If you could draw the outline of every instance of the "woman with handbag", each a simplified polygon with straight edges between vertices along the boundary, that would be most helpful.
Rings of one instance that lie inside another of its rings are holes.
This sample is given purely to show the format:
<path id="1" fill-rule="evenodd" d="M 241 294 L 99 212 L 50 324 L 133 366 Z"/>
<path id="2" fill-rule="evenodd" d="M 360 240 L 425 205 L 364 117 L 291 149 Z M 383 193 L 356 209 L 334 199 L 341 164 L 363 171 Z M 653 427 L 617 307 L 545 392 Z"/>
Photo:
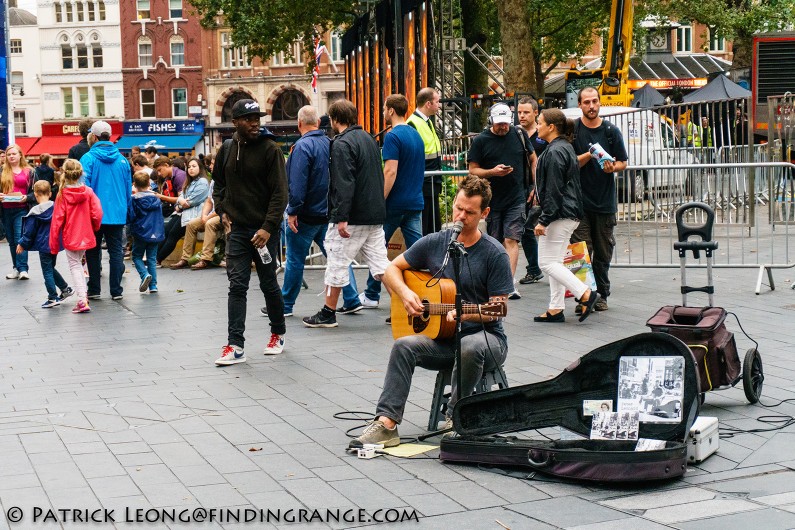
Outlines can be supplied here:
<path id="1" fill-rule="evenodd" d="M 566 288 L 570 291 L 584 308 L 579 321 L 585 320 L 592 312 L 599 295 L 577 278 L 563 263 L 571 235 L 578 225 L 583 212 L 578 160 L 571 143 L 574 124 L 558 109 L 544 109 L 538 117 L 538 136 L 549 144 L 539 159 L 536 172 L 536 195 L 541 211 L 534 232 L 539 238 L 539 266 L 549 278 L 550 301 L 547 311 L 542 315 L 534 317 L 534 322 L 565 322 L 564 310 Z"/>

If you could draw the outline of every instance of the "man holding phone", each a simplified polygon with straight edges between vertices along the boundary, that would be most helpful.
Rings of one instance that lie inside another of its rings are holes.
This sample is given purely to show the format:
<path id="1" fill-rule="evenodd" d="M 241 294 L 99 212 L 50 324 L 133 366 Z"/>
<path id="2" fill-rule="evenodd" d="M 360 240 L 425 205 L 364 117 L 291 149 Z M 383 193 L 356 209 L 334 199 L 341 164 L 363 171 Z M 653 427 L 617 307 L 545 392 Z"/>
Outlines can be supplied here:
<path id="1" fill-rule="evenodd" d="M 490 181 L 492 193 L 491 211 L 486 220 L 488 234 L 502 243 L 508 253 L 512 274 L 515 275 L 519 253 L 519 242 L 524 231 L 525 217 L 525 206 L 531 186 L 535 155 L 532 144 L 525 131 L 513 126 L 514 118 L 513 112 L 507 104 L 499 102 L 493 105 L 489 113 L 489 126 L 473 139 L 468 154 L 468 168 L 470 173 Z M 508 298 L 513 299 L 522 298 L 515 288 Z"/>

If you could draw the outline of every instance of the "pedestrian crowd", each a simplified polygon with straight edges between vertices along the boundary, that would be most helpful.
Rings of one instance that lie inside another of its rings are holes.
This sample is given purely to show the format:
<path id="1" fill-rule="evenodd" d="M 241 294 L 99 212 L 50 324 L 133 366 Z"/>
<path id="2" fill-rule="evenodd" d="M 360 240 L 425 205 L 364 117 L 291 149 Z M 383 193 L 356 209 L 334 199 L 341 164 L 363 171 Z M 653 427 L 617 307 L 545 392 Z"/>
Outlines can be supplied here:
<path id="1" fill-rule="evenodd" d="M 334 101 L 322 118 L 312 106 L 301 107 L 296 121 L 301 135 L 286 160 L 274 136 L 259 121 L 264 114 L 254 100 L 239 100 L 232 109 L 233 136 L 221 145 L 216 155 L 190 158 L 161 156 L 151 145 L 143 152 L 135 147 L 128 159 L 110 142 L 111 128 L 105 121 L 80 122 L 81 139 L 60 169 L 44 154 L 37 168 L 30 168 L 19 146 L 11 145 L 2 154 L 2 218 L 14 263 L 7 279 L 29 280 L 28 251 L 38 251 L 48 299 L 41 306 L 50 309 L 76 293 L 75 313 L 90 312 L 89 301 L 101 298 L 102 251 L 107 249 L 110 298 L 123 299 L 124 258 L 130 258 L 140 279 L 140 293 L 158 293 L 157 270 L 175 254 L 171 269 L 201 270 L 224 265 L 228 279 L 228 337 L 215 364 L 224 366 L 245 362 L 245 324 L 249 284 L 253 268 L 266 302 L 260 312 L 269 319 L 270 335 L 263 353 L 278 354 L 285 348 L 286 318 L 291 316 L 303 282 L 304 264 L 313 242 L 326 257 L 324 303 L 316 313 L 301 320 L 309 328 L 338 327 L 337 316 L 379 306 L 383 287 L 402 300 L 408 315 L 420 315 L 426 310 L 420 298 L 410 295 L 402 276 L 409 269 L 447 270 L 446 245 L 458 236 L 470 254 L 467 291 L 474 305 L 521 298 L 516 284 L 533 284 L 548 276 L 550 292 L 549 308 L 533 321 L 547 323 L 564 322 L 564 292 L 573 293 L 580 321 L 606 308 L 611 285 L 608 277 L 616 220 L 615 172 L 625 169 L 627 158 L 620 130 L 599 116 L 599 94 L 592 88 L 579 93 L 580 120 L 569 120 L 557 108 L 540 111 L 536 100 L 523 97 L 515 110 L 500 102 L 490 108 L 487 128 L 473 138 L 468 154 L 468 175 L 453 202 L 453 220 L 460 222 L 460 236 L 442 229 L 439 207 L 441 185 L 441 146 L 435 123 L 441 96 L 432 87 L 419 90 L 413 112 L 406 97 L 396 93 L 384 99 L 383 118 L 388 128 L 381 145 L 357 123 L 358 109 L 348 100 Z M 365 442 L 385 436 L 393 444 L 414 366 L 436 367 L 449 361 L 450 349 L 414 338 L 396 342 L 379 410 L 380 424 L 368 430 Z M 478 381 L 485 365 L 504 363 L 507 341 L 498 318 L 467 314 L 467 332 L 482 328 L 495 335 L 491 360 L 485 358 L 480 339 L 471 341 L 476 369 L 466 371 L 466 382 Z M 596 288 L 583 283 L 562 264 L 568 244 L 585 240 L 592 257 Z M 387 243 L 400 228 L 407 252 L 392 262 L 387 255 Z M 352 269 L 355 259 L 369 267 L 366 288 L 359 292 Z M 66 253 L 72 285 L 54 268 L 61 249 Z M 594 143 L 604 147 L 614 159 L 600 165 L 590 152 Z M 515 280 L 520 241 L 527 259 L 527 272 Z M 276 275 L 283 249 L 285 270 L 281 287 Z M 200 252 L 196 252 L 198 234 L 205 233 Z M 399 392 L 389 387 L 396 380 L 402 381 Z M 485 219 L 486 235 L 476 228 Z"/>

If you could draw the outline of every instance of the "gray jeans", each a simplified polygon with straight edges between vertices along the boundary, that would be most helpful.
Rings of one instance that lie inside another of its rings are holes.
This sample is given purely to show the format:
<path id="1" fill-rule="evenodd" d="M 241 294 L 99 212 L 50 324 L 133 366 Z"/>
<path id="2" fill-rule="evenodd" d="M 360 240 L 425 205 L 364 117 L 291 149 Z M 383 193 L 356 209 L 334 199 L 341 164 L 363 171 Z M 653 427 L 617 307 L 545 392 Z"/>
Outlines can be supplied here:
<path id="1" fill-rule="evenodd" d="M 454 365 L 455 358 L 454 349 L 455 341 L 451 339 L 437 341 L 421 335 L 401 337 L 393 345 L 385 377 L 384 385 L 376 410 L 376 417 L 385 416 L 400 424 L 402 420 L 406 402 L 409 394 L 414 368 L 418 366 L 430 370 L 442 370 L 452 368 L 452 389 L 447 414 L 451 417 L 453 407 L 459 396 L 457 385 L 457 369 Z M 462 397 L 470 395 L 481 378 L 484 371 L 488 371 L 503 365 L 507 355 L 507 344 L 495 334 L 479 332 L 462 338 L 462 384 L 463 388 Z"/>

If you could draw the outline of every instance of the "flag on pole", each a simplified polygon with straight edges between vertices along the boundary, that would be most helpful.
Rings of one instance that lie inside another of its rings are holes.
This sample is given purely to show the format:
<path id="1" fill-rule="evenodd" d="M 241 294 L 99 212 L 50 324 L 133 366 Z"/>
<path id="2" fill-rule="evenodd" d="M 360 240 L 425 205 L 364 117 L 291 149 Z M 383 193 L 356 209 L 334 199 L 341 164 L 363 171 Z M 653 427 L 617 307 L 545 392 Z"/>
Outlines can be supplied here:
<path id="1" fill-rule="evenodd" d="M 316 36 L 314 40 L 315 48 L 315 64 L 313 70 L 313 75 L 311 85 L 312 85 L 313 93 L 317 93 L 317 86 L 318 78 L 320 71 L 320 62 L 322 55 L 324 46 L 322 46 L 319 37 Z"/>

